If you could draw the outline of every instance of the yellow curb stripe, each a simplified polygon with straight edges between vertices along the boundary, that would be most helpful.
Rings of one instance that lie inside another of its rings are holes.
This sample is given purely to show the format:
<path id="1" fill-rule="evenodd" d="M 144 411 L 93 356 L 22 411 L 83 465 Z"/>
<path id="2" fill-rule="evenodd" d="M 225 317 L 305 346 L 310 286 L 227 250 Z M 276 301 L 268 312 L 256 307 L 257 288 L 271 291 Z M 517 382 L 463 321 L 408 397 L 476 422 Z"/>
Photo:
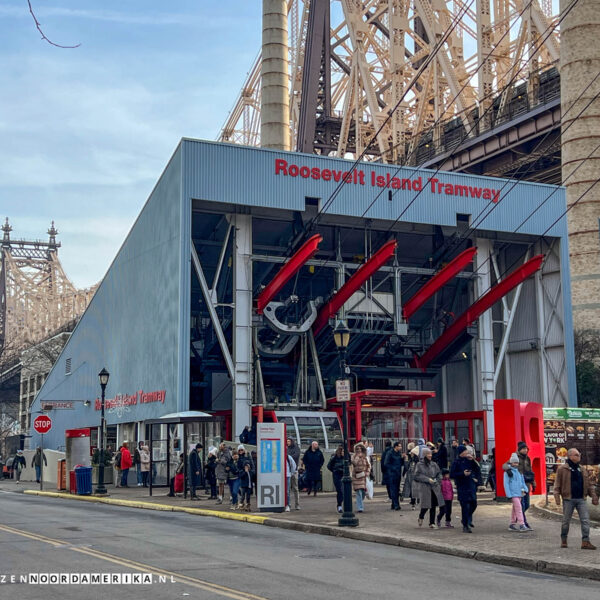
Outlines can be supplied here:
<path id="1" fill-rule="evenodd" d="M 251 523 L 256 524 L 264 524 L 268 517 L 249 514 L 230 513 L 225 511 L 218 511 L 198 508 L 184 507 L 155 503 L 112 498 L 108 498 L 97 496 L 89 496 L 68 494 L 57 492 L 48 492 L 36 490 L 24 490 L 24 494 L 83 501 L 109 504 L 135 508 L 163 511 L 176 512 L 183 512 L 197 515 Z"/>
<path id="2" fill-rule="evenodd" d="M 159 575 L 171 576 L 176 577 L 178 582 L 236 600 L 268 600 L 264 597 L 244 592 L 178 573 L 170 571 L 107 553 L 91 548 L 84 548 L 68 546 L 69 542 L 58 540 L 30 532 L 3 525 L 0 525 L 0 530 L 20 536 L 50 544 L 56 547 L 64 547 L 66 544 L 68 550 L 88 555 L 92 557 L 117 564 L 122 567 L 127 567 L 153 573 Z"/>

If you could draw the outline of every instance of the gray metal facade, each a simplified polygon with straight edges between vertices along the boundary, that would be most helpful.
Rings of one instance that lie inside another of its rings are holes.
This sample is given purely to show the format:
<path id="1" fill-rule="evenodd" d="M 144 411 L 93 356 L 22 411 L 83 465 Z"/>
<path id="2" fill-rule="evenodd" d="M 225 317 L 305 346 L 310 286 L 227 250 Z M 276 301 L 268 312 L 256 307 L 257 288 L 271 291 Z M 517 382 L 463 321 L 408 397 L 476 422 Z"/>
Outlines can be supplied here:
<path id="1" fill-rule="evenodd" d="M 307 214 L 311 202 L 322 209 L 339 184 L 321 179 L 324 171 L 348 172 L 354 163 L 344 160 L 186 139 L 182 140 L 107 273 L 91 303 L 37 397 L 33 411 L 45 400 L 95 400 L 99 393 L 97 373 L 105 366 L 111 374 L 106 396 L 165 390 L 165 401 L 134 404 L 108 413 L 107 424 L 139 421 L 190 408 L 190 335 L 193 288 L 192 246 L 193 208 L 208 216 L 221 215 L 231 223 L 234 214 L 250 214 L 256 228 L 274 215 L 282 222 Z M 536 236 L 545 235 L 543 251 L 550 256 L 538 281 L 531 280 L 524 283 L 506 350 L 512 397 L 543 401 L 551 406 L 576 402 L 567 244 L 564 189 L 550 186 L 460 174 L 360 163 L 357 168 L 364 173 L 364 180 L 344 184 L 332 204 L 327 207 L 325 218 L 349 227 L 375 225 L 383 233 L 397 221 L 407 230 L 427 225 L 444 232 L 457 229 L 457 215 L 463 215 L 478 227 L 477 235 L 498 242 L 500 271 L 509 268 Z M 477 377 L 477 349 L 467 363 L 450 362 L 447 366 L 447 384 L 444 392 L 439 378 L 433 383 L 441 397 L 430 405 L 434 412 L 478 409 L 482 401 L 469 378 L 469 369 L 474 369 L 473 382 Z M 54 429 L 46 437 L 47 448 L 64 445 L 64 428 L 98 425 L 99 411 L 79 405 L 75 411 L 54 414 Z M 372 186 L 372 172 L 377 176 L 421 181 L 421 191 Z M 277 160 L 309 169 L 309 176 L 275 173 Z M 477 189 L 498 191 L 498 203 L 477 196 Z M 212 373 L 212 381 L 219 380 L 230 395 L 226 374 Z M 499 374 L 498 395 L 506 391 L 504 370 Z M 555 377 L 557 385 L 545 392 L 543 380 Z M 65 374 L 65 359 L 73 361 L 71 374 Z M 265 243 L 254 233 L 254 249 Z M 494 333 L 496 343 L 500 343 L 501 331 Z M 430 177 L 439 180 L 432 191 Z M 494 307 L 498 321 L 506 320 Z M 319 179 L 313 178 L 313 169 L 318 169 Z M 234 346 L 229 333 L 225 343 Z M 517 245 L 503 248 L 509 240 Z M 222 396 L 215 408 L 224 406 Z"/>

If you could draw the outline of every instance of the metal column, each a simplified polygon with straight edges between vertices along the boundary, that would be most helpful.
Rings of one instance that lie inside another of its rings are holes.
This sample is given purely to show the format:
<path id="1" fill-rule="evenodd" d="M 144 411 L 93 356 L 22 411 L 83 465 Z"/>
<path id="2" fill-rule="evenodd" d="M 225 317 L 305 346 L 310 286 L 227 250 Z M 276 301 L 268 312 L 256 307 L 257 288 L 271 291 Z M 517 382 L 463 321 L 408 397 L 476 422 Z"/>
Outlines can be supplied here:
<path id="1" fill-rule="evenodd" d="M 241 433 L 246 425 L 251 425 L 252 382 L 253 378 L 252 341 L 252 216 L 236 214 L 231 217 L 231 222 L 234 227 L 233 260 L 234 280 L 233 278 L 234 293 L 233 344 L 234 378 L 232 406 L 232 435 L 234 439 Z"/>
<path id="2" fill-rule="evenodd" d="M 492 317 L 492 309 L 488 309 L 479 318 L 479 325 L 477 365 L 479 373 L 478 383 L 482 409 L 488 412 L 488 447 L 494 447 L 495 443 L 493 408 L 495 393 L 494 374 L 495 370 L 494 357 L 494 347 Z M 476 245 L 478 249 L 475 258 L 474 270 L 478 273 L 476 288 L 476 294 L 479 298 L 491 288 L 491 271 L 492 265 L 490 257 L 493 250 L 493 242 L 487 239 L 476 239 Z"/>

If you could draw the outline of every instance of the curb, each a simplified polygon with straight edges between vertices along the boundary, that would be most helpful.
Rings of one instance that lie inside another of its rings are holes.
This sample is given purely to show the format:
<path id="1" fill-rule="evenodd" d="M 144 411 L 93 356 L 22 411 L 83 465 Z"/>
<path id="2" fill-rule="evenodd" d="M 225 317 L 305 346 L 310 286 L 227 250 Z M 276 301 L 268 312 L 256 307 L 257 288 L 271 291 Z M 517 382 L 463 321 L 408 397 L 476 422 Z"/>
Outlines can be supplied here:
<path id="1" fill-rule="evenodd" d="M 600 580 L 600 567 L 579 566 L 566 563 L 525 558 L 480 551 L 472 551 L 444 544 L 439 544 L 408 538 L 402 538 L 390 535 L 371 533 L 359 529 L 339 528 L 328 525 L 318 525 L 254 515 L 245 515 L 220 511 L 173 506 L 169 505 L 94 496 L 79 496 L 55 492 L 46 492 L 35 490 L 24 490 L 23 494 L 117 505 L 132 508 L 173 512 L 181 512 L 203 516 L 263 525 L 270 527 L 328 536 L 389 545 L 429 552 L 437 553 L 548 574 L 595 580 Z M 541 512 L 551 512 L 535 507 Z"/>
<path id="2" fill-rule="evenodd" d="M 221 511 L 216 511 L 205 509 L 185 507 L 179 507 L 170 505 L 103 497 L 66 494 L 57 492 L 47 492 L 35 490 L 23 490 L 24 494 L 90 502 L 109 504 L 142 509 L 172 512 L 183 512 L 197 515 L 258 524 L 262 524 L 268 518 L 250 514 L 246 515 Z"/>

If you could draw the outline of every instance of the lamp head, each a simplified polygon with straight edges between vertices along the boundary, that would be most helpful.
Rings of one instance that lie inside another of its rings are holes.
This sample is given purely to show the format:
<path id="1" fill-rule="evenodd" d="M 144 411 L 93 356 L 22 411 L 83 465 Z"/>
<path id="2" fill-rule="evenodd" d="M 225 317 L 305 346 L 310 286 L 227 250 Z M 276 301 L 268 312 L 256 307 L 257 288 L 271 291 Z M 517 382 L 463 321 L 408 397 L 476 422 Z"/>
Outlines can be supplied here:
<path id="1" fill-rule="evenodd" d="M 334 340 L 336 347 L 340 350 L 344 350 L 348 347 L 349 343 L 350 335 L 350 331 L 344 322 L 340 321 L 336 326 L 334 330 Z"/>
<path id="2" fill-rule="evenodd" d="M 105 387 L 107 385 L 110 375 L 108 371 L 107 371 L 104 367 L 98 375 L 101 387 Z"/>

